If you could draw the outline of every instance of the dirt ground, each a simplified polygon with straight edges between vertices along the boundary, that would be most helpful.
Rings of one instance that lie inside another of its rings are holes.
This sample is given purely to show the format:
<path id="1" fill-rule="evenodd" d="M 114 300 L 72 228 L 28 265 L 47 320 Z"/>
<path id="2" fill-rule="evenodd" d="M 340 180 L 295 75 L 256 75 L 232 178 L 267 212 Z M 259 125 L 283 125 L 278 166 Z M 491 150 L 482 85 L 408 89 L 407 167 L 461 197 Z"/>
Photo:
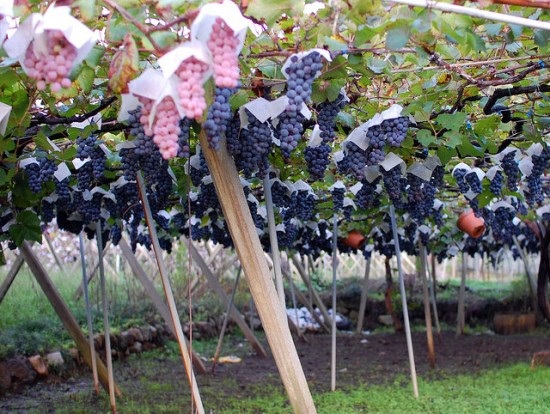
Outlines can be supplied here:
<path id="1" fill-rule="evenodd" d="M 550 349 L 550 334 L 500 336 L 491 334 L 467 335 L 457 337 L 451 332 L 445 332 L 436 338 L 435 346 L 437 357 L 435 371 L 428 367 L 425 333 L 413 333 L 413 344 L 418 375 L 425 379 L 435 379 L 462 373 L 473 373 L 504 364 L 519 362 L 529 363 L 534 352 Z M 337 339 L 337 388 L 344 389 L 362 384 L 368 385 L 392 382 L 399 378 L 406 381 L 410 374 L 405 335 L 400 333 L 364 335 L 340 333 Z M 260 358 L 250 353 L 250 346 L 231 337 L 223 349 L 242 358 L 242 362 L 218 365 L 214 374 L 198 375 L 199 387 L 205 406 L 222 407 L 224 397 L 239 398 L 249 398 L 259 394 L 264 386 L 282 387 L 273 358 Z M 78 395 L 88 395 L 83 412 L 103 412 L 106 399 L 98 399 L 86 391 L 92 390 L 91 375 L 85 368 L 74 372 L 71 377 L 62 379 L 53 376 L 49 379 L 20 389 L 13 393 L 0 397 L 0 412 L 13 413 L 55 413 Z M 115 377 L 124 393 L 134 401 L 142 399 L 144 404 L 151 404 L 146 399 L 151 382 L 156 384 L 156 398 L 160 394 L 169 399 L 182 399 L 182 390 L 187 388 L 181 359 L 159 353 L 153 358 L 142 355 L 123 361 L 117 361 L 114 366 Z M 307 336 L 307 342 L 296 341 L 298 353 L 312 393 L 322 393 L 330 390 L 330 335 L 312 334 Z M 209 370 L 212 364 L 206 361 L 206 365 Z"/>

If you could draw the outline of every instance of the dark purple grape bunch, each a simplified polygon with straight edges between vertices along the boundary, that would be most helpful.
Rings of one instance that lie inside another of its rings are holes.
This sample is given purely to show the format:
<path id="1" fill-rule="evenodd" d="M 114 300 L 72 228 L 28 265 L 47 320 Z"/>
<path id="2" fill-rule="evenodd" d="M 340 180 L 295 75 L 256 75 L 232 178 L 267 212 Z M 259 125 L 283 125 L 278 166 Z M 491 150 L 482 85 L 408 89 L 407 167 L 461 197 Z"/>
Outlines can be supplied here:
<path id="1" fill-rule="evenodd" d="M 283 70 L 287 78 L 287 90 L 286 95 L 288 99 L 288 105 L 285 111 L 296 112 L 300 111 L 303 103 L 307 103 L 310 99 L 313 82 L 318 73 L 323 68 L 322 55 L 317 51 L 314 51 L 301 58 L 296 55 L 290 56 L 290 61 Z"/>

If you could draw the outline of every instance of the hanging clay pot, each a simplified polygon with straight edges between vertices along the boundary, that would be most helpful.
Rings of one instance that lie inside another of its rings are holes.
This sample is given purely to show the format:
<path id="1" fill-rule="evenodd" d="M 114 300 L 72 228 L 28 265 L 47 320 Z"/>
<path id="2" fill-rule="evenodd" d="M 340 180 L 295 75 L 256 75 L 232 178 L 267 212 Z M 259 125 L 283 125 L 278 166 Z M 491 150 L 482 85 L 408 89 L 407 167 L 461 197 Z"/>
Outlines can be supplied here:
<path id="1" fill-rule="evenodd" d="M 363 234 L 356 230 L 351 230 L 348 234 L 347 239 L 346 237 L 343 241 L 346 246 L 356 249 L 360 248 L 364 243 L 366 239 L 363 235 Z"/>
<path id="2" fill-rule="evenodd" d="M 476 217 L 473 210 L 465 210 L 459 217 L 457 221 L 457 227 L 462 231 L 466 233 L 473 238 L 477 238 L 481 237 L 485 230 L 485 226 L 484 221 L 481 217 Z"/>

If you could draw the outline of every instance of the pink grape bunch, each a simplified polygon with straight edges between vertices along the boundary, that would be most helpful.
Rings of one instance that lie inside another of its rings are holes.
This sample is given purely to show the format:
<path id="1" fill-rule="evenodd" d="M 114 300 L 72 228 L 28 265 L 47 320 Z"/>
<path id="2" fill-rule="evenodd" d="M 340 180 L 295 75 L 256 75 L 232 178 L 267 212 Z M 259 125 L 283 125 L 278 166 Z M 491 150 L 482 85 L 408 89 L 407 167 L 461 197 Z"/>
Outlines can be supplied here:
<path id="1" fill-rule="evenodd" d="M 77 54 L 77 50 L 73 45 L 68 42 L 63 33 L 59 30 L 45 30 L 47 50 L 45 54 L 36 54 L 32 42 L 29 46 L 26 51 L 24 63 L 28 70 L 28 76 L 33 79 L 37 80 L 37 90 L 45 90 L 48 84 L 52 92 L 56 93 L 63 89 L 71 86 L 71 81 L 69 77 L 75 59 Z"/>
<path id="2" fill-rule="evenodd" d="M 157 146 L 163 158 L 167 160 L 178 156 L 179 146 L 178 142 L 181 131 L 179 126 L 180 120 L 180 116 L 174 101 L 171 96 L 165 96 L 162 100 L 156 107 L 155 118 L 151 129 L 148 123 L 149 115 L 152 109 L 152 101 L 149 99 L 139 98 L 143 106 L 141 111 L 140 121 L 143 125 L 145 134 L 153 136 L 153 141 Z"/>
<path id="3" fill-rule="evenodd" d="M 208 69 L 208 65 L 194 57 L 190 57 L 182 62 L 178 68 L 176 74 L 180 80 L 177 89 L 181 104 L 185 112 L 186 118 L 198 120 L 202 117 L 207 107 L 202 80 L 203 75 Z"/>
<path id="4" fill-rule="evenodd" d="M 213 57 L 214 65 L 214 78 L 216 86 L 222 88 L 236 88 L 239 84 L 239 67 L 237 50 L 239 46 L 239 41 L 234 32 L 221 17 L 217 17 L 212 27 L 212 31 L 207 44 L 210 51 Z"/>

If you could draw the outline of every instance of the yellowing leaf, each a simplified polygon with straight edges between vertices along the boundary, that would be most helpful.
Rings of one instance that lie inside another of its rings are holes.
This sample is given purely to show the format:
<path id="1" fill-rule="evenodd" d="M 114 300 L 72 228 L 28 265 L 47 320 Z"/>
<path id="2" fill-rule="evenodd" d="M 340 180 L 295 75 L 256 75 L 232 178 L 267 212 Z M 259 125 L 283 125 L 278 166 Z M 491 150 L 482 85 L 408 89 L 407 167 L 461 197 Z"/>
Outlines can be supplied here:
<path id="1" fill-rule="evenodd" d="M 259 20 L 264 20 L 269 25 L 273 24 L 276 21 L 284 14 L 294 17 L 295 16 L 302 16 L 305 2 L 302 0 L 253 0 L 249 2 L 246 14 L 254 17 Z"/>
<path id="2" fill-rule="evenodd" d="M 126 93 L 128 90 L 128 82 L 134 78 L 139 69 L 139 57 L 137 47 L 131 34 L 127 33 L 125 37 L 122 46 L 114 55 L 109 70 L 109 86 L 114 93 Z"/>

